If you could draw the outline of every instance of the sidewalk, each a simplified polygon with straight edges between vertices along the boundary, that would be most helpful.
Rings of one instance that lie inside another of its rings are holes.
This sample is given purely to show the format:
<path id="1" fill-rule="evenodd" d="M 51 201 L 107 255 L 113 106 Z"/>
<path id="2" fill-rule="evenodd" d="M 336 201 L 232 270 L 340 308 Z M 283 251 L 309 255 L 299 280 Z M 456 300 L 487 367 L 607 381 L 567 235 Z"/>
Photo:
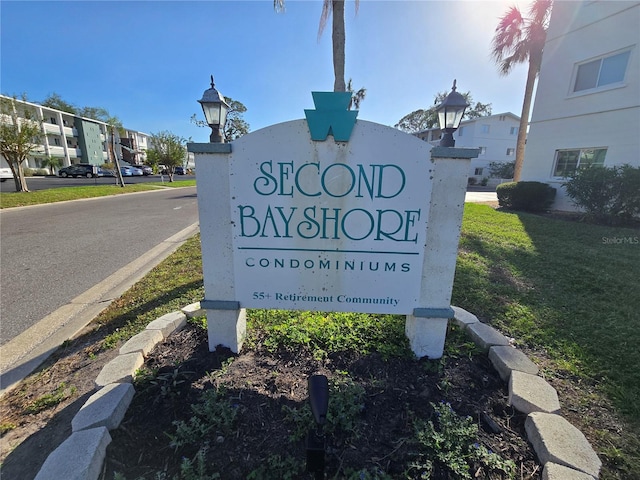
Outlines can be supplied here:
<path id="1" fill-rule="evenodd" d="M 496 191 L 467 191 L 465 197 L 465 202 L 470 203 L 474 203 L 497 202 L 498 201 Z"/>

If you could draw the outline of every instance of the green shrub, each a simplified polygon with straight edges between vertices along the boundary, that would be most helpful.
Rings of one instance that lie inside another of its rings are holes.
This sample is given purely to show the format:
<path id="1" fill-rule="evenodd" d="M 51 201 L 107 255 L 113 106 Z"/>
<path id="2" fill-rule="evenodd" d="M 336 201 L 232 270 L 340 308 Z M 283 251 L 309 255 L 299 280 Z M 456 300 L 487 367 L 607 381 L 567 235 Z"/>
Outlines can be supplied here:
<path id="1" fill-rule="evenodd" d="M 530 181 L 524 182 L 511 182 L 500 184 L 496 189 L 499 205 L 504 208 L 521 211 L 539 212 L 548 210 L 551 206 L 555 197 L 556 189 L 545 183 Z"/>
<path id="2" fill-rule="evenodd" d="M 607 220 L 611 223 L 629 220 L 640 215 L 640 167 L 633 167 L 629 165 L 608 167 L 595 166 L 578 170 L 575 175 L 564 184 L 567 194 L 573 201 L 575 205 L 583 209 L 589 214 L 600 220 Z"/>

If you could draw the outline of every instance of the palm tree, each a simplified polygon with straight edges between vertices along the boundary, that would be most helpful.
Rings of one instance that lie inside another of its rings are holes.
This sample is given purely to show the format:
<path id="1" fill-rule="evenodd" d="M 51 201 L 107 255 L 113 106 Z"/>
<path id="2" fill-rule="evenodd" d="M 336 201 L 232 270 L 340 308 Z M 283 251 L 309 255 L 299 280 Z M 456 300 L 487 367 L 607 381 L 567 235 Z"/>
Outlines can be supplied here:
<path id="1" fill-rule="evenodd" d="M 58 157 L 54 157 L 48 156 L 48 157 L 43 160 L 42 159 L 41 165 L 42 167 L 49 168 L 52 175 L 55 175 L 56 171 L 55 173 L 56 168 L 58 168 L 62 166 L 62 162 L 60 158 Z"/>
<path id="2" fill-rule="evenodd" d="M 361 102 L 365 99 L 366 95 L 366 88 L 362 87 L 358 91 L 354 91 L 352 84 L 352 78 L 347 83 L 346 90 L 352 94 L 348 109 L 351 110 L 352 106 L 357 110 L 359 109 Z"/>
<path id="3" fill-rule="evenodd" d="M 344 11 L 344 0 L 324 0 L 318 33 L 318 37 L 321 37 L 329 17 L 332 16 L 332 42 L 333 54 L 334 76 L 334 92 L 343 92 L 347 91 L 344 77 L 345 65 L 345 34 Z M 284 10 L 285 0 L 274 0 L 274 9 L 279 12 Z M 359 6 L 359 0 L 355 0 L 356 10 L 356 14 Z"/>
<path id="4" fill-rule="evenodd" d="M 519 181 L 523 163 L 528 122 L 532 99 L 534 84 L 540 69 L 548 24 L 549 17 L 552 6 L 552 0 L 534 0 L 529 9 L 529 18 L 524 18 L 517 7 L 512 6 L 500 20 L 492 42 L 492 56 L 502 75 L 508 75 L 516 64 L 528 62 L 528 70 L 516 148 L 516 156 L 514 176 L 514 181 Z"/>

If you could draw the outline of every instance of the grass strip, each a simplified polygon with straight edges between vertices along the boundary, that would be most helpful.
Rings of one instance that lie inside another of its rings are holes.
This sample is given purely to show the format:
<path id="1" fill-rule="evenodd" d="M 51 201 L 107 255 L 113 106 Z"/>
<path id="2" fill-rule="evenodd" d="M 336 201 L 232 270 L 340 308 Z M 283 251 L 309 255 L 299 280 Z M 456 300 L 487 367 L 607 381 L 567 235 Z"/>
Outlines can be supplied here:
<path id="1" fill-rule="evenodd" d="M 167 182 L 163 183 L 159 182 L 152 182 L 141 184 L 128 184 L 123 187 L 112 185 L 82 186 L 74 187 L 67 187 L 35 191 L 31 192 L 6 192 L 0 193 L 0 208 L 8 208 L 43 204 L 82 199 L 124 194 L 144 191 L 155 190 L 161 187 L 167 187 L 174 188 L 191 186 L 195 186 L 195 180 L 185 180 L 187 181 Z"/>

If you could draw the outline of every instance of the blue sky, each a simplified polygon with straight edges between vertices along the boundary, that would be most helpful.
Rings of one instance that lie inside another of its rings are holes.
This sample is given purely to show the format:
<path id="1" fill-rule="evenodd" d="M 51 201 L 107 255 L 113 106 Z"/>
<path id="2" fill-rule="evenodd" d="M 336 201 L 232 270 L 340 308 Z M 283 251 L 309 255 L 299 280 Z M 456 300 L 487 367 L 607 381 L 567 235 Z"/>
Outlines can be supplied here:
<path id="1" fill-rule="evenodd" d="M 102 107 L 120 119 L 126 127 L 148 133 L 167 130 L 198 142 L 207 142 L 210 130 L 189 123 L 192 113 L 203 119 L 198 100 L 209 86 L 209 76 L 214 75 L 217 90 L 247 106 L 245 117 L 252 131 L 273 124 L 304 117 L 304 108 L 314 108 L 310 92 L 333 90 L 330 23 L 321 38 L 317 37 L 322 1 L 287 0 L 285 13 L 274 13 L 273 0 L 231 1 L 0 1 L 1 36 L 0 67 L 0 92 L 11 96 L 26 93 L 29 100 L 39 102 L 54 92 L 74 105 Z M 500 76 L 490 57 L 490 43 L 499 18 L 513 4 L 527 11 L 529 2 L 499 1 L 389 1 L 361 0 L 356 14 L 354 1 L 347 0 L 345 8 L 346 32 L 346 79 L 352 78 L 354 87 L 368 89 L 358 118 L 392 126 L 408 112 L 431 105 L 437 92 L 448 91 L 455 77 L 461 92 L 471 91 L 474 100 L 492 104 L 493 113 L 511 112 L 520 115 L 527 66 L 519 66 L 507 77 Z"/>

